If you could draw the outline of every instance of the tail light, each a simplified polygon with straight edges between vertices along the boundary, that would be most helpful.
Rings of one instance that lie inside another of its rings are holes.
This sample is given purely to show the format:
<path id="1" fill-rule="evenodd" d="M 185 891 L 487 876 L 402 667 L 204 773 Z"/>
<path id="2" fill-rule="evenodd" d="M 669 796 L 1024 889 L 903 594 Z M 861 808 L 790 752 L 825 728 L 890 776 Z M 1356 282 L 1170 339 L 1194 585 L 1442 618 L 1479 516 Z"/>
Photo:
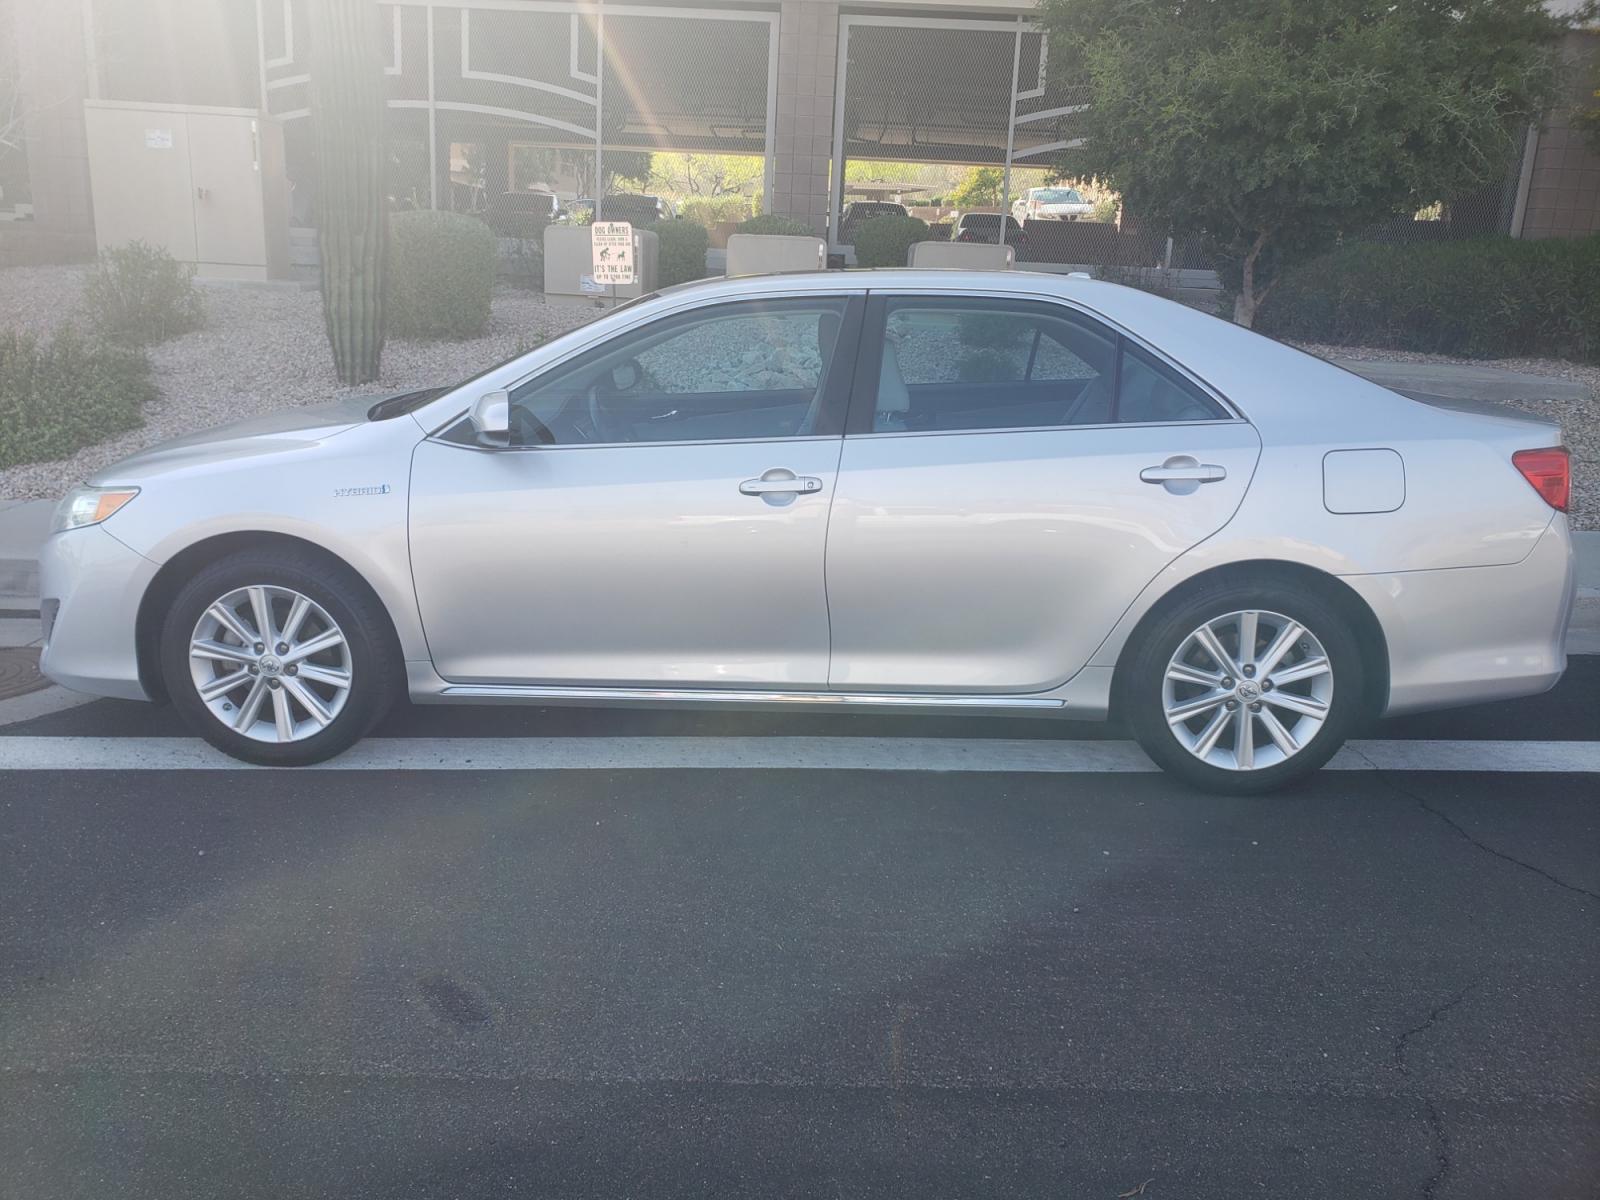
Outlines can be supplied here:
<path id="1" fill-rule="evenodd" d="M 1517 451 L 1512 456 L 1513 463 L 1527 481 L 1552 508 L 1562 512 L 1568 512 L 1571 489 L 1570 455 L 1565 446 Z"/>

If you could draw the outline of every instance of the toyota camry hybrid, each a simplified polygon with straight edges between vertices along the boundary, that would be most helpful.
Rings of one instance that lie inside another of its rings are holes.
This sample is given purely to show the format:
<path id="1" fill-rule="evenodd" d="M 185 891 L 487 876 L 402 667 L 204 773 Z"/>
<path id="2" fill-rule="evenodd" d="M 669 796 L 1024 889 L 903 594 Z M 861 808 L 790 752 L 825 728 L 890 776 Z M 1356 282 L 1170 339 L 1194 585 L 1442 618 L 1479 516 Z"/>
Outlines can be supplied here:
<path id="1" fill-rule="evenodd" d="M 686 285 L 632 303 L 458 386 L 283 412 L 155 447 L 106 470 L 63 500 L 41 561 L 44 674 L 69 687 L 105 696 L 170 701 L 205 740 L 240 759 L 283 766 L 323 761 L 361 738 L 402 692 L 418 703 L 770 705 L 1120 718 L 1159 765 L 1203 788 L 1263 792 L 1318 769 L 1369 718 L 1544 692 L 1560 678 L 1574 585 L 1568 522 L 1569 466 L 1558 426 L 1544 420 L 1423 405 L 1270 339 L 1137 290 L 1079 278 L 1015 272 L 881 271 L 739 278 Z"/>

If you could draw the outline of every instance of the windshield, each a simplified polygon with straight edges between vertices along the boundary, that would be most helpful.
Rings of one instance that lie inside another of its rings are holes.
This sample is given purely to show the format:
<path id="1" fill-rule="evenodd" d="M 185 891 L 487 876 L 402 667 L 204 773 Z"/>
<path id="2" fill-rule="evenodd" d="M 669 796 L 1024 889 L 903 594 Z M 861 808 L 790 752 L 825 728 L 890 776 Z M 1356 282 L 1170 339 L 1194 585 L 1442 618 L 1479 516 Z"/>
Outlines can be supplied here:
<path id="1" fill-rule="evenodd" d="M 1035 189 L 1031 194 L 1032 199 L 1040 203 L 1050 204 L 1059 203 L 1083 203 L 1083 199 L 1077 191 L 1067 188 L 1046 188 L 1044 189 Z"/>

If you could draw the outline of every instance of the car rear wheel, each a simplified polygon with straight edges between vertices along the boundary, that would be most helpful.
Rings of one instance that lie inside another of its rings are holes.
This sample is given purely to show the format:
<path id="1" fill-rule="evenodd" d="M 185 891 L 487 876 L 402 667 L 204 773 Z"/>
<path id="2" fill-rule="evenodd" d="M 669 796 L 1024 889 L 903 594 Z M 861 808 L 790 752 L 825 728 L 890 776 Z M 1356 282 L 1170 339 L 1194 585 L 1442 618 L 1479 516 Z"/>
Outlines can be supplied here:
<path id="1" fill-rule="evenodd" d="M 1251 795 L 1272 790 L 1314 773 L 1332 757 L 1362 717 L 1366 687 L 1361 653 L 1349 620 L 1336 605 L 1319 596 L 1274 583 L 1222 585 L 1194 595 L 1157 620 L 1138 645 L 1123 684 L 1124 711 L 1141 746 L 1164 769 L 1207 791 Z"/>
<path id="2" fill-rule="evenodd" d="M 178 593 L 169 612 L 162 636 L 163 675 L 174 704 L 201 737 L 233 757 L 264 765 L 307 765 L 335 756 L 358 740 L 385 714 L 400 686 L 398 663 L 378 604 L 348 570 L 307 551 L 274 548 L 233 554 L 206 567 Z"/>

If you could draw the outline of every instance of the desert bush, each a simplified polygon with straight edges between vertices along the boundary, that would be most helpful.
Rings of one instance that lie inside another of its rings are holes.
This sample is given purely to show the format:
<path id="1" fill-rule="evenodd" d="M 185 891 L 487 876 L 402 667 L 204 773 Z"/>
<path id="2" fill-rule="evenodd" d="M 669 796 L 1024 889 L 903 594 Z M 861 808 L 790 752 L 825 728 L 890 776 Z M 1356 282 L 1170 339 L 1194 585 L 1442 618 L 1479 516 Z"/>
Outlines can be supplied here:
<path id="1" fill-rule="evenodd" d="M 1033 334 L 1030 327 L 1010 313 L 990 312 L 966 312 L 959 315 L 957 327 L 958 339 L 964 347 L 974 350 L 995 350 L 1014 347 Z"/>
<path id="2" fill-rule="evenodd" d="M 749 219 L 752 215 L 752 198 L 741 194 L 713 197 L 691 197 L 684 200 L 677 207 L 681 218 L 707 227 L 720 222 L 737 222 Z"/>
<path id="3" fill-rule="evenodd" d="M 1600 361 L 1600 234 L 1580 239 L 1520 239 L 1497 237 L 1405 245 L 1351 242 L 1326 255 L 1288 269 L 1262 309 L 1260 329 L 1275 336 L 1327 344 L 1356 345 L 1487 358 L 1546 354 Z"/>
<path id="4" fill-rule="evenodd" d="M 706 255 L 708 244 L 708 233 L 703 225 L 684 219 L 659 222 L 650 227 L 658 236 L 658 282 L 661 287 L 703 278 L 707 274 Z"/>
<path id="5" fill-rule="evenodd" d="M 787 235 L 803 236 L 815 234 L 812 226 L 801 220 L 777 213 L 763 213 L 740 222 L 737 232 L 744 234 Z"/>
<path id="6" fill-rule="evenodd" d="M 488 324 L 496 273 L 496 239 L 486 224 L 469 216 L 445 212 L 420 211 L 393 215 L 388 273 L 388 318 L 391 331 L 400 336 L 459 340 L 479 336 Z"/>
<path id="7" fill-rule="evenodd" d="M 929 225 L 920 219 L 907 216 L 884 215 L 871 218 L 861 223 L 854 232 L 854 242 L 857 266 L 870 268 L 906 266 L 910 247 L 916 242 L 929 239 Z"/>
<path id="8" fill-rule="evenodd" d="M 84 302 L 90 326 L 100 337 L 130 345 L 149 345 L 200 327 L 204 321 L 204 305 L 194 282 L 194 266 L 177 261 L 166 249 L 152 246 L 142 240 L 104 249 L 87 275 L 84 288 Z"/>
<path id="9" fill-rule="evenodd" d="M 501 237 L 496 239 L 497 277 L 502 284 L 525 290 L 543 290 L 544 256 L 542 239 Z"/>
<path id="10" fill-rule="evenodd" d="M 0 333 L 0 468 L 62 458 L 78 449 L 143 425 L 142 406 L 157 395 L 143 350 L 88 339 L 69 326 L 46 342 L 18 333 Z"/>

